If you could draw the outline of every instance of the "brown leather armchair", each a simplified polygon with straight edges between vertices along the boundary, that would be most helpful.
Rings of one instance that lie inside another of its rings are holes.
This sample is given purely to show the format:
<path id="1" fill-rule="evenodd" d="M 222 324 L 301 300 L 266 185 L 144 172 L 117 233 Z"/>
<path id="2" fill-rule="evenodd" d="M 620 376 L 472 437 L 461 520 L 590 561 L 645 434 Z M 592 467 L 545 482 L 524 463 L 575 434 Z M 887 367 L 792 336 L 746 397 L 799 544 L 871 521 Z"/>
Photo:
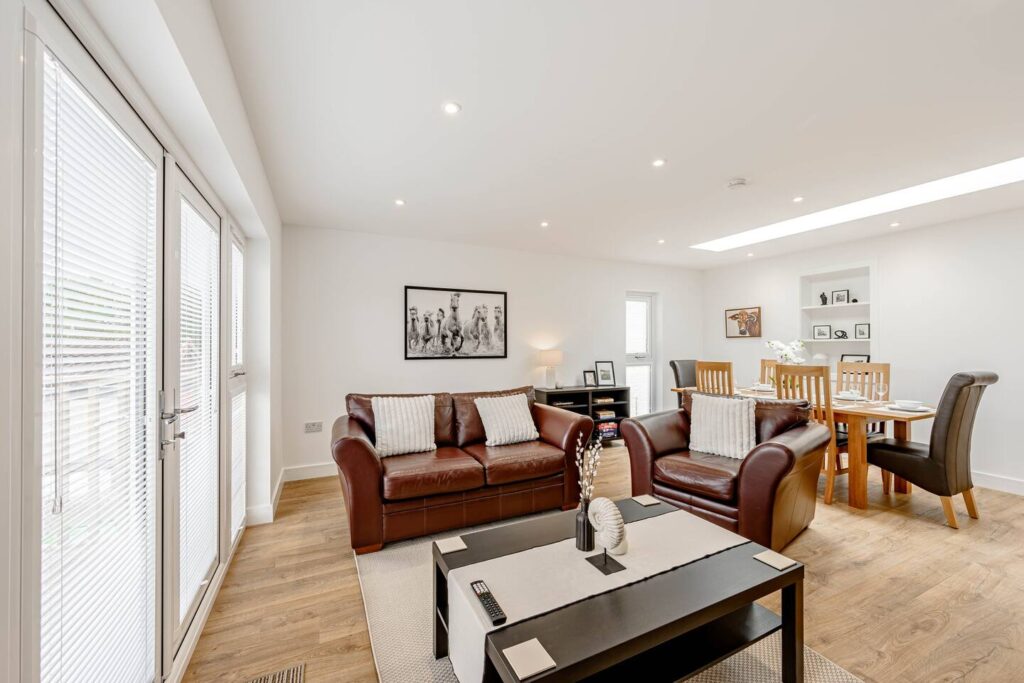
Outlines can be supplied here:
<path id="1" fill-rule="evenodd" d="M 978 519 L 978 511 L 974 499 L 970 464 L 971 436 L 979 404 L 986 387 L 998 381 L 996 373 L 986 371 L 958 372 L 949 380 L 938 405 L 929 444 L 885 438 L 869 442 L 867 453 L 868 462 L 881 468 L 884 473 L 891 473 L 940 497 L 949 527 L 958 528 L 951 497 L 962 493 L 970 517 Z"/>
<path id="2" fill-rule="evenodd" d="M 682 409 L 623 420 L 620 429 L 629 452 L 633 495 L 649 494 L 775 550 L 781 549 L 809 525 L 814 516 L 818 478 L 825 450 L 831 438 L 829 427 L 809 422 L 809 405 L 803 401 L 758 400 L 755 408 L 757 445 L 743 460 L 689 450 L 691 392 L 686 392 Z"/>
<path id="3" fill-rule="evenodd" d="M 359 554 L 379 550 L 385 543 L 552 509 L 572 509 L 578 504 L 579 494 L 575 455 L 577 437 L 589 440 L 593 427 L 592 418 L 554 407 L 534 403 L 532 386 L 506 391 L 435 395 L 435 450 L 380 458 L 374 447 L 374 421 L 370 394 L 351 394 L 346 397 L 347 414 L 335 420 L 332 437 L 332 455 L 338 467 L 349 522 L 351 546 Z M 531 409 L 540 437 L 534 441 L 495 447 L 486 446 L 484 428 L 473 399 L 483 396 L 505 395 L 525 392 L 531 400 Z"/>

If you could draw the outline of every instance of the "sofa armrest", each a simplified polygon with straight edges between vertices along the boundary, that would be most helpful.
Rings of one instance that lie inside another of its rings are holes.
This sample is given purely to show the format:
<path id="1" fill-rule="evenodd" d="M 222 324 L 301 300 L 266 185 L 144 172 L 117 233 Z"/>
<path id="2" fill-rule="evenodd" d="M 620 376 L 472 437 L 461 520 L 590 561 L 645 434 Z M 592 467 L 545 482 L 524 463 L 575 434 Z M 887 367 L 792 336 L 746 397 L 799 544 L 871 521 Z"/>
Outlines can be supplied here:
<path id="1" fill-rule="evenodd" d="M 562 450 L 565 457 L 565 465 L 563 499 L 563 509 L 570 509 L 579 503 L 579 476 L 575 463 L 577 441 L 581 436 L 584 444 L 589 442 L 595 424 L 589 416 L 535 402 L 532 407 L 532 414 L 541 440 Z"/>
<path id="2" fill-rule="evenodd" d="M 774 520 L 776 500 L 788 477 L 794 477 L 806 473 L 813 473 L 813 480 L 807 476 L 808 482 L 815 487 L 814 493 L 810 493 L 811 506 L 809 510 L 803 510 L 798 514 L 808 522 L 813 516 L 813 500 L 816 495 L 816 482 L 824 450 L 832 437 L 828 427 L 815 423 L 808 423 L 788 430 L 770 440 L 757 445 L 743 460 L 737 478 L 737 498 L 739 510 L 739 534 L 772 548 L 773 525 L 785 524 L 785 520 Z"/>
<path id="3" fill-rule="evenodd" d="M 341 416 L 335 421 L 332 433 L 332 455 L 338 467 L 349 523 L 351 546 L 357 553 L 370 552 L 380 549 L 383 545 L 383 506 L 382 495 L 383 467 L 372 443 L 357 419 L 347 416 Z"/>
<path id="4" fill-rule="evenodd" d="M 652 468 L 654 460 L 663 455 L 687 450 L 689 446 L 689 437 L 690 425 L 689 414 L 682 410 L 671 410 L 633 418 L 627 418 L 620 423 L 620 433 L 624 439 L 629 453 L 632 487 L 632 495 L 651 494 L 653 489 L 652 484 Z"/>

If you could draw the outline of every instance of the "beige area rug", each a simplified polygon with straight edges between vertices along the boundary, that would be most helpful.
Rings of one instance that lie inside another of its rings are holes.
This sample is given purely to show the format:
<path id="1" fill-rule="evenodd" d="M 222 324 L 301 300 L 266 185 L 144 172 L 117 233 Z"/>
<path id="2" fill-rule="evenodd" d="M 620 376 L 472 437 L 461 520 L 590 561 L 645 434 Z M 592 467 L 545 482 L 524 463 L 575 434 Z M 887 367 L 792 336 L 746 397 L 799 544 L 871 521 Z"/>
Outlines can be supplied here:
<path id="1" fill-rule="evenodd" d="M 295 666 L 273 673 L 251 679 L 246 683 L 303 683 L 304 679 L 304 664 L 300 664 Z"/>
<path id="2" fill-rule="evenodd" d="M 355 556 L 376 667 L 382 683 L 432 682 L 458 683 L 448 659 L 435 660 L 433 656 L 432 575 L 432 540 L 452 536 L 452 532 L 390 545 L 375 553 Z M 777 683 L 780 679 L 780 636 L 777 632 L 689 680 L 702 683 Z M 859 679 L 813 650 L 805 647 L 805 682 L 810 683 L 859 683 Z"/>

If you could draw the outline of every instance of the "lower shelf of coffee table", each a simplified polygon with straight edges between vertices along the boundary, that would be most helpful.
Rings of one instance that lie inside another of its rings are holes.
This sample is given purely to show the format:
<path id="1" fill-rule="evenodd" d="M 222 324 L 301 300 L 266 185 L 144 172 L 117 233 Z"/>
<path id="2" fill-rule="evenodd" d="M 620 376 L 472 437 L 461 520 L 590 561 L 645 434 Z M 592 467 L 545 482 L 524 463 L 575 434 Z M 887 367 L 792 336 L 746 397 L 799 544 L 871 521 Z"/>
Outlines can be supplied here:
<path id="1" fill-rule="evenodd" d="M 782 628 L 781 616 L 757 604 L 750 604 L 738 610 L 635 656 L 595 675 L 582 679 L 588 682 L 622 681 L 634 678 L 642 671 L 644 681 L 676 681 L 693 676 L 773 633 Z"/>

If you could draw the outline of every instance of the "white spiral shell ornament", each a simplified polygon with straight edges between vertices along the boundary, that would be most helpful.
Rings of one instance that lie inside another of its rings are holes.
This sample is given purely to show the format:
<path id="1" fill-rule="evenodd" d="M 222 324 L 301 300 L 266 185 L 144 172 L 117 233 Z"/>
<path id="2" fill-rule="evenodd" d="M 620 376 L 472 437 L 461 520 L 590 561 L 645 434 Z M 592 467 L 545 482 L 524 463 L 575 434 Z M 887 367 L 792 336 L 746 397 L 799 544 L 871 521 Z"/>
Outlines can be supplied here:
<path id="1" fill-rule="evenodd" d="M 605 548 L 611 555 L 622 555 L 628 550 L 625 525 L 621 513 L 615 503 L 606 497 L 600 497 L 592 500 L 589 505 L 588 516 L 595 533 L 595 540 L 597 544 Z"/>

